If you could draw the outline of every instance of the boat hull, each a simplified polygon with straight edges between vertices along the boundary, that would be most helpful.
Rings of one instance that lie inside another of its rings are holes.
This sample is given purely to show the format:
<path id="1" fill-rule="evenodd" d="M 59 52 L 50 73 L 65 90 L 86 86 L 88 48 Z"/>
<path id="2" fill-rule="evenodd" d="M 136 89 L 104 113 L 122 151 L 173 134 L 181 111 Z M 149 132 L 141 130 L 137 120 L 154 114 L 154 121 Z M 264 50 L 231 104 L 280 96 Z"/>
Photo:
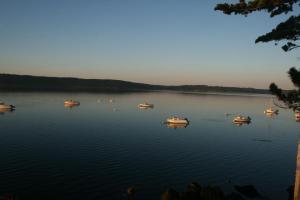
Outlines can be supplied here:
<path id="1" fill-rule="evenodd" d="M 80 105 L 80 103 L 76 101 L 66 101 L 63 103 L 67 106 L 76 106 Z"/>
<path id="2" fill-rule="evenodd" d="M 166 126 L 169 128 L 177 129 L 180 128 L 185 128 L 189 125 L 187 124 L 178 124 L 170 123 L 166 123 Z"/>
<path id="3" fill-rule="evenodd" d="M 0 105 L 0 109 L 5 110 L 11 110 L 15 109 L 15 106 L 11 105 L 2 104 L 4 105 Z"/>
<path id="4" fill-rule="evenodd" d="M 279 111 L 278 110 L 274 110 L 270 111 L 271 110 L 267 110 L 263 112 L 266 114 L 278 114 Z"/>
<path id="5" fill-rule="evenodd" d="M 155 106 L 152 104 L 139 104 L 138 107 L 141 108 L 152 108 Z"/>
<path id="6" fill-rule="evenodd" d="M 250 123 L 252 121 L 250 120 L 233 120 L 234 123 Z"/>
<path id="7" fill-rule="evenodd" d="M 189 121 L 186 119 L 168 119 L 167 118 L 166 123 L 173 124 L 180 124 L 184 125 L 189 124 Z"/>

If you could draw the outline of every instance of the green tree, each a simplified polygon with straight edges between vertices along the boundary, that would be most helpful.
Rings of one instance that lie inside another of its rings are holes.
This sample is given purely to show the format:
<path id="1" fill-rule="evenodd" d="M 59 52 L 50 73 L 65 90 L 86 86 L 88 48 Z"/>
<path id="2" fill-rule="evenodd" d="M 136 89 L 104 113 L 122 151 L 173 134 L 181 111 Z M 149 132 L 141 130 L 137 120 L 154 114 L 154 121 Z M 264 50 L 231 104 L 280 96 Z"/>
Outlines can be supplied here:
<path id="1" fill-rule="evenodd" d="M 255 41 L 255 43 L 262 42 L 269 42 L 273 41 L 277 46 L 278 42 L 284 42 L 282 49 L 287 52 L 300 47 L 297 43 L 300 38 L 300 15 L 295 16 L 293 11 L 294 7 L 300 5 L 300 0 L 251 0 L 247 1 L 245 0 L 241 0 L 237 3 L 231 4 L 226 3 L 216 4 L 215 10 L 221 11 L 225 14 L 229 15 L 234 14 L 238 14 L 246 16 L 254 12 L 261 11 L 265 11 L 270 14 L 270 17 L 274 17 L 278 15 L 286 14 L 290 14 L 289 18 L 285 21 L 277 25 L 274 29 L 267 33 L 258 37 Z M 288 72 L 290 79 L 297 89 L 292 91 L 285 91 L 281 89 L 274 83 L 270 83 L 270 91 L 275 95 L 289 107 L 295 109 L 300 108 L 300 70 L 298 70 L 293 66 Z"/>

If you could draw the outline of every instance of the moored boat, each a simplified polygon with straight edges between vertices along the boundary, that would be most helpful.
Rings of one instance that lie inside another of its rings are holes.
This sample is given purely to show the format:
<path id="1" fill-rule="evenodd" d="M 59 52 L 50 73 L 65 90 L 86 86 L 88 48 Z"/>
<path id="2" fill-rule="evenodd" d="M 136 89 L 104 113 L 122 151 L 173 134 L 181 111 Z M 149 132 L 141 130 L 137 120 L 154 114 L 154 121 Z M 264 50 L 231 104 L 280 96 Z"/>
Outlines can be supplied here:
<path id="1" fill-rule="evenodd" d="M 235 123 L 250 123 L 251 122 L 251 118 L 248 116 L 249 117 L 238 116 L 234 118 L 233 121 Z"/>
<path id="2" fill-rule="evenodd" d="M 166 123 L 175 124 L 189 124 L 189 120 L 186 118 L 172 117 L 170 119 L 169 117 L 166 121 Z"/>
<path id="3" fill-rule="evenodd" d="M 143 109 L 144 108 L 153 108 L 154 106 L 154 104 L 144 103 L 140 103 L 142 104 L 138 104 L 138 107 Z"/>
<path id="4" fill-rule="evenodd" d="M 270 107 L 270 108 L 267 109 L 263 112 L 266 114 L 278 114 L 279 110 L 275 109 L 274 109 Z"/>
<path id="5" fill-rule="evenodd" d="M 5 104 L 4 102 L 0 102 L 0 109 L 3 110 L 14 110 L 15 108 L 15 106 L 13 105 Z"/>
<path id="6" fill-rule="evenodd" d="M 80 102 L 78 101 L 70 100 L 66 100 L 65 102 L 64 100 L 64 105 L 67 106 L 71 107 L 74 106 L 79 106 L 80 104 Z"/>

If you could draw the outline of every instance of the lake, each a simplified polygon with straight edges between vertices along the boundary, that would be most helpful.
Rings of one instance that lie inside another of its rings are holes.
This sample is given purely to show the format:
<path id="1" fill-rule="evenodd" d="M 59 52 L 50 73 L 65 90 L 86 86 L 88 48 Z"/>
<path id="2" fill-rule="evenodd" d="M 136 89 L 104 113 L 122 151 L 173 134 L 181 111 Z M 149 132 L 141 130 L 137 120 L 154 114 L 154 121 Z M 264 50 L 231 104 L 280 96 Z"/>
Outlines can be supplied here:
<path id="1" fill-rule="evenodd" d="M 295 121 L 292 110 L 279 109 L 279 116 L 267 117 L 263 112 L 270 104 L 270 96 L 265 95 L 195 94 L 165 93 L 154 93 L 105 94 L 73 93 L 0 93 L 0 100 L 16 106 L 16 111 L 0 113 L 0 195 L 13 194 L 21 199 L 124 199 L 127 187 L 136 186 L 136 199 L 160 199 L 162 193 L 169 187 L 183 192 L 190 182 L 196 181 L 201 185 L 210 185 L 219 186 L 226 192 L 230 192 L 234 185 L 253 185 L 263 195 L 275 200 L 287 199 L 287 189 L 295 180 L 297 146 L 300 124 Z M 186 117 L 191 121 L 188 127 L 169 127 L 162 121 L 173 115 Z M 253 121 L 248 125 L 238 126 L 232 123 L 232 118 L 238 114 L 249 115 Z M 80 106 L 70 108 L 63 105 L 65 99 L 72 99 L 80 101 Z M 155 105 L 153 109 L 144 110 L 137 108 L 138 104 L 146 101 Z"/>

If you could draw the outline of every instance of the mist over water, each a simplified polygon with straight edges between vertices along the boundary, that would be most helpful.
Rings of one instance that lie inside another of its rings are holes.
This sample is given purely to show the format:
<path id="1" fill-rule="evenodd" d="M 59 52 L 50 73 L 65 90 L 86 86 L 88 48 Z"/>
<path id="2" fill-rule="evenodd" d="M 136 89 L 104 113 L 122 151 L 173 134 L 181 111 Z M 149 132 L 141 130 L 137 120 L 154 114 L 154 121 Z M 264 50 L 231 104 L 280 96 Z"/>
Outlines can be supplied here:
<path id="1" fill-rule="evenodd" d="M 233 185 L 253 184 L 263 195 L 276 200 L 287 199 L 286 188 L 294 183 L 297 147 L 300 123 L 295 122 L 292 111 L 280 109 L 278 116 L 268 117 L 262 112 L 270 105 L 270 96 L 206 94 L 153 93 L 109 94 L 67 93 L 0 93 L 0 100 L 16 105 L 16 111 L 0 113 L 0 194 L 15 194 L 21 199 L 122 199 L 128 187 L 136 185 L 138 199 L 160 199 L 162 192 L 171 187 L 182 192 L 191 181 L 196 181 L 202 185 L 219 185 L 226 191 L 231 191 Z M 188 127 L 168 127 L 162 122 L 168 117 L 174 115 L 186 117 L 191 121 Z M 232 123 L 233 117 L 240 114 L 252 117 L 252 124 L 237 126 Z M 80 107 L 64 107 L 63 101 L 67 99 L 80 100 Z M 154 108 L 144 110 L 137 108 L 138 104 L 144 102 L 154 103 Z"/>

